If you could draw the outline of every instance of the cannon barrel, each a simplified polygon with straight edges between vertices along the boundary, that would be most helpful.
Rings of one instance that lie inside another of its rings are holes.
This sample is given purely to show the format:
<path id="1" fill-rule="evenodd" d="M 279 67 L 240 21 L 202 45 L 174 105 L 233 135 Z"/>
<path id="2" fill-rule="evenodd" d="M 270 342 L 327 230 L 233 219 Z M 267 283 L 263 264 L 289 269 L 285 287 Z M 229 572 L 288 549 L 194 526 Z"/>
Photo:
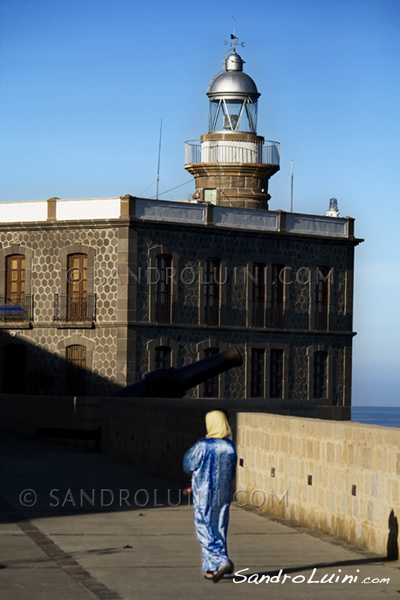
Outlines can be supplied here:
<path id="1" fill-rule="evenodd" d="M 142 380 L 126 387 L 116 392 L 113 396 L 124 397 L 155 397 L 164 398 L 181 397 L 185 395 L 186 391 L 216 376 L 225 371 L 243 364 L 243 360 L 236 346 L 231 346 L 224 351 L 196 362 L 177 369 L 173 367 L 160 369 L 147 373 Z"/>

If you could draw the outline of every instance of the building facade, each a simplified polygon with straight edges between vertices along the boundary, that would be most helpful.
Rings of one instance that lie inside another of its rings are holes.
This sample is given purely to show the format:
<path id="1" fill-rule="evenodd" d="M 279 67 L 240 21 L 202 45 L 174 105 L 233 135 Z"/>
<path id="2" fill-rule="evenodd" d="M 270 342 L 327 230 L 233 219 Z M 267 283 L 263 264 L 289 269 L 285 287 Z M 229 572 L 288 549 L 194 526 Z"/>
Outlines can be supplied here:
<path id="1" fill-rule="evenodd" d="M 207 92 L 210 102 L 210 127 L 199 143 L 186 142 L 186 169 L 195 176 L 196 189 L 193 202 L 169 202 L 130 197 L 65 200 L 54 198 L 41 202 L 1 203 L 0 208 L 0 388 L 3 393 L 35 393 L 103 396 L 141 379 L 146 372 L 162 367 L 183 366 L 236 344 L 244 359 L 244 366 L 216 377 L 190 392 L 191 396 L 261 402 L 263 406 L 285 411 L 298 400 L 320 408 L 318 415 L 323 416 L 324 406 L 340 419 L 350 417 L 353 307 L 354 247 L 361 241 L 354 237 L 354 220 L 348 217 L 305 215 L 268 210 L 268 181 L 279 169 L 279 143 L 266 141 L 256 132 L 258 91 L 252 79 L 243 72 L 243 61 L 236 52 L 236 37 L 220 74 L 212 79 Z"/>
<path id="2" fill-rule="evenodd" d="M 146 372 L 164 366 L 181 366 L 236 344 L 245 360 L 245 366 L 222 375 L 191 392 L 199 397 L 258 398 L 281 400 L 314 400 L 330 406 L 350 407 L 353 294 L 353 267 L 354 247 L 359 241 L 354 236 L 353 219 L 310 216 L 290 213 L 229 208 L 199 203 L 166 202 L 125 196 L 121 198 L 70 200 L 2 204 L 0 268 L 2 353 L 1 392 L 43 392 L 51 394 L 106 395 L 141 378 Z"/>

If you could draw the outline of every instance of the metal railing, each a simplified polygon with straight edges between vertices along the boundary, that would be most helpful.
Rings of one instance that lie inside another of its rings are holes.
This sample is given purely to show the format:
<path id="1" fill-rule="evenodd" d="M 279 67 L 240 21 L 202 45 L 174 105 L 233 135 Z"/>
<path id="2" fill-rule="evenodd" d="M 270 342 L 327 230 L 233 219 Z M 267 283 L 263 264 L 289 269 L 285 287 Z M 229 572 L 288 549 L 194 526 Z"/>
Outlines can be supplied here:
<path id="1" fill-rule="evenodd" d="M 204 307 L 204 324 L 209 325 L 218 325 L 219 323 L 219 307 L 216 303 L 212 304 L 207 303 Z"/>
<path id="2" fill-rule="evenodd" d="M 170 297 L 166 297 L 162 299 L 164 300 L 158 302 L 156 298 L 155 307 L 155 321 L 161 323 L 171 323 L 171 306 Z"/>
<path id="3" fill-rule="evenodd" d="M 24 295 L 23 294 L 16 296 L 4 296 L 0 297 L 0 322 L 4 323 L 13 322 L 32 322 L 33 318 L 33 295 Z"/>
<path id="4" fill-rule="evenodd" d="M 253 299 L 251 317 L 250 319 L 252 327 L 283 329 L 293 329 L 327 331 L 350 331 L 352 327 L 352 316 L 339 311 L 333 303 L 323 309 L 316 307 L 310 302 L 306 311 L 300 311 L 281 302 L 273 302 L 260 299 Z"/>
<path id="5" fill-rule="evenodd" d="M 314 313 L 313 317 L 314 323 L 314 329 L 319 330 L 328 330 L 328 306 L 325 304 L 315 304 L 314 307 Z"/>
<path id="6" fill-rule="evenodd" d="M 185 164 L 218 163 L 249 164 L 266 164 L 279 166 L 280 158 L 280 146 L 279 142 L 267 141 L 263 143 L 257 141 L 253 142 L 244 142 L 240 145 L 224 141 L 206 141 L 202 143 L 195 141 L 187 141 L 185 144 Z"/>
<path id="7" fill-rule="evenodd" d="M 256 327 L 279 328 L 286 328 L 290 326 L 290 313 L 285 308 L 284 304 L 281 302 L 266 302 L 260 299 L 257 299 L 253 301 L 252 310 L 253 308 L 252 317 L 252 326 Z"/>
<path id="8" fill-rule="evenodd" d="M 59 322 L 94 322 L 96 319 L 96 294 L 92 293 L 83 293 L 81 294 L 55 294 L 54 299 L 54 321 Z"/>

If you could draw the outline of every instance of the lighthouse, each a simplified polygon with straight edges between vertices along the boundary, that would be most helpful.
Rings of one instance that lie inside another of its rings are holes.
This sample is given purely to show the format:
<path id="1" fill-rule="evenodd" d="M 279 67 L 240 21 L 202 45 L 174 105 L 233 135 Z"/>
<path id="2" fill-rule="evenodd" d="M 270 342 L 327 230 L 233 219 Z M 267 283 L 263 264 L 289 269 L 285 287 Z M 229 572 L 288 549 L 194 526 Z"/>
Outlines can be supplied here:
<path id="1" fill-rule="evenodd" d="M 279 142 L 266 141 L 257 132 L 258 101 L 260 94 L 253 79 L 243 71 L 244 59 L 235 51 L 239 42 L 237 36 L 231 36 L 230 48 L 225 54 L 223 60 L 223 70 L 213 77 L 208 85 L 207 94 L 209 101 L 209 132 L 201 136 L 200 141 L 188 141 L 185 145 L 185 169 L 194 176 L 196 188 L 193 198 L 202 202 L 208 202 L 216 205 L 250 209 L 267 210 L 270 197 L 268 190 L 269 178 L 279 170 Z"/>

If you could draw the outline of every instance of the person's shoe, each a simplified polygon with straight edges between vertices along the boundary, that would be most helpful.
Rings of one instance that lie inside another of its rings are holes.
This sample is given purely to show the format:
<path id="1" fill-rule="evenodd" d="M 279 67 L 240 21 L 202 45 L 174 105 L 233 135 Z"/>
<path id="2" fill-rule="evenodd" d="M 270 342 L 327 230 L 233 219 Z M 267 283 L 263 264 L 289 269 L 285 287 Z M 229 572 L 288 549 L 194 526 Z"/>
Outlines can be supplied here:
<path id="1" fill-rule="evenodd" d="M 232 575 L 234 572 L 234 564 L 230 561 L 231 566 L 229 570 L 225 573 L 228 575 Z"/>
<path id="2" fill-rule="evenodd" d="M 214 574 L 214 572 L 212 571 L 205 571 L 204 574 L 204 578 L 209 580 L 213 580 Z"/>
<path id="3" fill-rule="evenodd" d="M 216 583 L 229 571 L 234 568 L 233 567 L 233 563 L 230 562 L 232 561 L 228 561 L 228 562 L 224 564 L 220 567 L 218 569 L 214 574 L 213 577 L 213 582 Z"/>

